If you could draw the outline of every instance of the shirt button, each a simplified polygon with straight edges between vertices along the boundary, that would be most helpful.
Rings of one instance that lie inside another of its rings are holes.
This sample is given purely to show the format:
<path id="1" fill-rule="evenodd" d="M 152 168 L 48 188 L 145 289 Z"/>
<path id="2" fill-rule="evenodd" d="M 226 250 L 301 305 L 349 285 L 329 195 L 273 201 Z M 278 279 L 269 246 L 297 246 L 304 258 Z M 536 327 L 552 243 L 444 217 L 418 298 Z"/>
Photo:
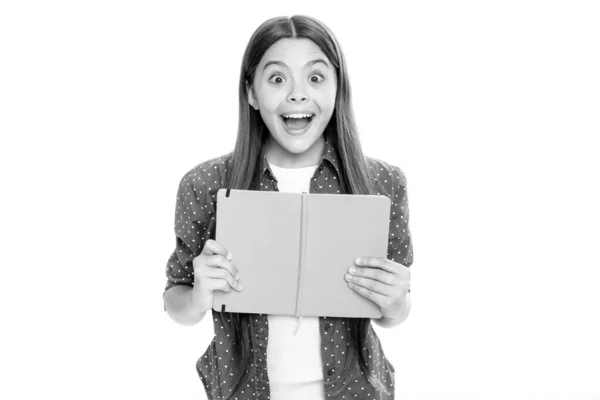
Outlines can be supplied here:
<path id="1" fill-rule="evenodd" d="M 256 329 L 257 333 L 262 334 L 263 330 L 263 328 L 261 327 L 259 327 Z"/>
<path id="2" fill-rule="evenodd" d="M 327 376 L 332 376 L 334 373 L 334 369 L 329 369 L 327 373 L 329 375 Z"/>
<path id="3" fill-rule="evenodd" d="M 328 332 L 331 331 L 331 325 L 329 324 L 325 326 L 325 330 Z"/>

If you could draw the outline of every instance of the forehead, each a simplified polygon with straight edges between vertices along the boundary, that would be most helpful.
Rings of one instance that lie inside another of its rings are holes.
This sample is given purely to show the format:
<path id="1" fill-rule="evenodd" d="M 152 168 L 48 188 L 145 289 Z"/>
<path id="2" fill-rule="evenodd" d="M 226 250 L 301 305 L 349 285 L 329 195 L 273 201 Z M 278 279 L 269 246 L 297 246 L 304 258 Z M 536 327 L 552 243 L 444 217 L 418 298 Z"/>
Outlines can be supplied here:
<path id="1" fill-rule="evenodd" d="M 259 65 L 263 65 L 268 62 L 276 60 L 281 61 L 289 65 L 295 60 L 304 64 L 308 59 L 325 58 L 328 62 L 329 60 L 316 43 L 309 39 L 303 38 L 284 38 L 274 43 L 265 53 L 260 61 Z"/>

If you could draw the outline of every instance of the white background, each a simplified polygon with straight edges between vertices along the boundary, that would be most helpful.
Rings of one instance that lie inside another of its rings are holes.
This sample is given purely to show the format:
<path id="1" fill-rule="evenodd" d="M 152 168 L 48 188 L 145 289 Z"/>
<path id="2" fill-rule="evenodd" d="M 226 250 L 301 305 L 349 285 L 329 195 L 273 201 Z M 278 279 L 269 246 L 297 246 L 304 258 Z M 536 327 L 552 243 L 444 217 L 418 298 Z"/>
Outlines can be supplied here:
<path id="1" fill-rule="evenodd" d="M 184 173 L 202 161 L 232 151 L 236 137 L 238 109 L 237 87 L 242 55 L 250 35 L 266 18 L 304 13 L 319 18 L 334 31 L 347 58 L 355 112 L 365 153 L 399 166 L 407 174 L 415 255 L 412 288 L 413 310 L 406 323 L 391 329 L 376 328 L 386 353 L 396 368 L 398 399 L 600 399 L 600 290 L 598 158 L 600 126 L 600 6 L 597 1 L 449 1 L 365 2 L 279 1 L 213 5 L 190 1 L 119 1 L 4 1 L 0 7 L 0 83 L 2 278 L 1 398 L 126 399 L 149 398 L 204 399 L 204 390 L 194 367 L 210 340 L 213 330 L 209 318 L 193 328 L 176 325 L 163 310 L 164 268 L 175 243 L 173 224 L 177 186 Z"/>

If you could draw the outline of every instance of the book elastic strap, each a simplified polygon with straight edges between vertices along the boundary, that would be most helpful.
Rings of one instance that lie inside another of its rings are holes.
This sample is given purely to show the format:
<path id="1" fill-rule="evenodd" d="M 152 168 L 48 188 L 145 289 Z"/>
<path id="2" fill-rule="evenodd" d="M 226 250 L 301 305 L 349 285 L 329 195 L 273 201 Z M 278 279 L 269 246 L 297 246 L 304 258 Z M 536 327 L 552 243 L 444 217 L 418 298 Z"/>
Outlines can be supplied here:
<path id="1" fill-rule="evenodd" d="M 224 304 L 222 304 L 221 311 L 222 313 L 226 312 L 226 305 Z M 231 189 L 229 188 L 227 188 L 225 196 L 228 197 L 229 197 Z"/>

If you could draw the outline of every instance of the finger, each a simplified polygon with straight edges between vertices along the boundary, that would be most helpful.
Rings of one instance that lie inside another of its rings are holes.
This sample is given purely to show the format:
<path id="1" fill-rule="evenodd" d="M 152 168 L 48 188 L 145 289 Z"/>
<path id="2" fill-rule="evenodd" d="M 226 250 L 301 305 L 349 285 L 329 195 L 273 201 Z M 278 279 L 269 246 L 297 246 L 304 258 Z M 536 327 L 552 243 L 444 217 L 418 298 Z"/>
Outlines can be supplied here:
<path id="1" fill-rule="evenodd" d="M 232 256 L 230 252 L 223 246 L 218 242 L 212 239 L 208 239 L 205 243 L 201 253 L 203 255 L 221 255 L 231 260 Z"/>
<path id="2" fill-rule="evenodd" d="M 348 283 L 353 285 L 358 286 L 386 297 L 392 296 L 397 290 L 395 286 L 391 286 L 372 279 L 361 277 L 354 276 L 346 274 L 345 278 Z"/>
<path id="3" fill-rule="evenodd" d="M 364 297 L 372 301 L 376 304 L 381 308 L 386 304 L 388 297 L 351 282 L 347 283 L 351 289 L 359 294 Z"/>
<path id="4" fill-rule="evenodd" d="M 222 279 L 226 281 L 231 287 L 237 290 L 242 290 L 240 289 L 244 286 L 234 278 L 229 271 L 223 268 L 208 267 L 206 272 L 204 276 L 208 278 L 218 279 Z"/>
<path id="5" fill-rule="evenodd" d="M 386 271 L 390 273 L 397 273 L 391 261 L 384 258 L 378 257 L 360 257 L 355 264 L 359 266 L 371 268 L 378 268 Z"/>
<path id="6" fill-rule="evenodd" d="M 205 257 L 205 264 L 210 267 L 220 268 L 224 269 L 230 273 L 232 277 L 239 280 L 240 276 L 239 271 L 235 265 L 230 261 L 222 255 L 212 255 Z"/>
<path id="7" fill-rule="evenodd" d="M 229 284 L 225 279 L 214 279 L 210 278 L 205 281 L 204 286 L 206 288 L 211 291 L 215 291 L 217 290 L 225 292 L 230 292 L 232 288 Z"/>
<path id="8" fill-rule="evenodd" d="M 378 268 L 394 274 L 400 275 L 402 279 L 410 279 L 410 269 L 403 265 L 388 259 L 379 257 L 360 257 L 358 264 L 355 260 L 355 264 L 361 266 L 365 267 Z"/>
<path id="9" fill-rule="evenodd" d="M 363 277 L 375 280 L 387 285 L 393 285 L 397 283 L 399 276 L 395 274 L 389 272 L 378 268 L 360 267 L 351 267 L 348 272 L 351 276 L 359 277 Z"/>

